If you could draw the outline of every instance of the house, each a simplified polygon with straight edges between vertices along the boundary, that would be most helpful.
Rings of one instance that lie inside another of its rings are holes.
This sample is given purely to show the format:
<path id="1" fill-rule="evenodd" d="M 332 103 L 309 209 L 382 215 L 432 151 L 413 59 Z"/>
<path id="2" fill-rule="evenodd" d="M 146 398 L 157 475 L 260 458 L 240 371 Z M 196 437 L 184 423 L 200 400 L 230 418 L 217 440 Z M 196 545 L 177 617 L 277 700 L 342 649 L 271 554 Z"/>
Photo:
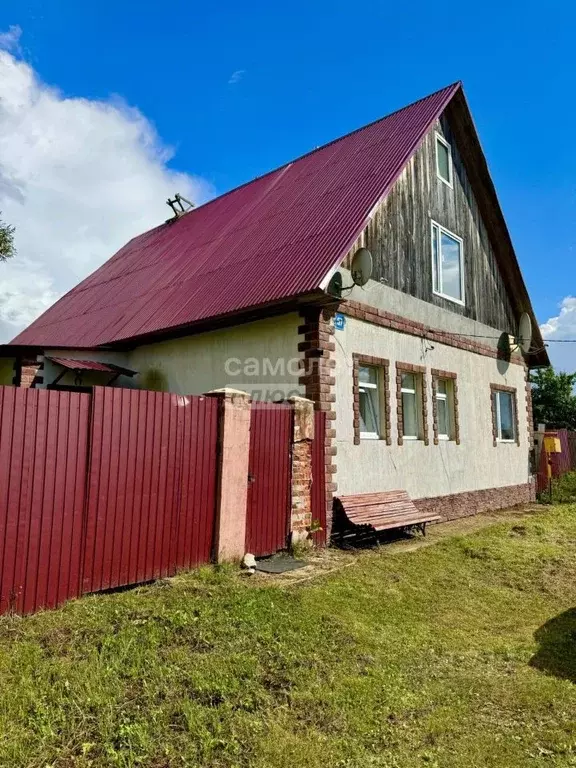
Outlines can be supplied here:
<path id="1" fill-rule="evenodd" d="M 313 400 L 329 421 L 326 442 L 327 492 L 342 495 L 404 489 L 420 508 L 449 518 L 526 501 L 534 496 L 530 459 L 532 428 L 528 368 L 548 365 L 547 355 L 461 84 L 456 83 L 134 238 L 100 268 L 62 298 L 3 349 L 0 370 L 3 383 L 42 387 L 129 386 L 193 394 L 228 385 L 267 400 L 297 393 Z M 350 270 L 358 250 L 367 248 L 374 264 L 371 279 L 360 288 Z M 524 353 L 513 343 L 521 316 L 532 318 L 532 348 Z"/>

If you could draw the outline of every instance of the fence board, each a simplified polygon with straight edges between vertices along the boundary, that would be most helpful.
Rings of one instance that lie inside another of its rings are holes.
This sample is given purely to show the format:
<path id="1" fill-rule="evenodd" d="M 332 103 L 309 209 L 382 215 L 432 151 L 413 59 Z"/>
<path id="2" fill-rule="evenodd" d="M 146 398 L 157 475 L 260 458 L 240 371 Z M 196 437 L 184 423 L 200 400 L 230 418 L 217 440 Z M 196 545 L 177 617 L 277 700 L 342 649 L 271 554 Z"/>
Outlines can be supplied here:
<path id="1" fill-rule="evenodd" d="M 215 399 L 126 389 L 111 389 L 96 387 L 93 393 L 93 401 L 86 542 L 83 585 L 85 593 L 145 582 L 174 574 L 177 569 L 210 561 L 213 537 L 215 506 L 218 403 Z"/>
<path id="2" fill-rule="evenodd" d="M 82 522 L 84 506 L 87 442 L 90 396 L 86 394 L 0 387 L 0 487 L 4 490 L 0 497 L 0 614 L 12 609 L 22 614 L 54 606 L 80 593 L 79 575 L 82 552 Z"/>
<path id="3" fill-rule="evenodd" d="M 189 402 L 185 410 L 184 428 L 181 435 L 181 448 L 182 456 L 178 524 L 176 528 L 176 540 L 175 556 L 177 569 L 185 569 L 211 560 L 214 532 L 217 478 L 218 402 L 216 398 L 189 397 L 184 399 Z"/>
<path id="4" fill-rule="evenodd" d="M 292 410 L 288 404 L 276 404 L 260 402 L 252 402 L 249 465 L 250 480 L 248 491 L 246 537 L 246 551 L 258 556 L 270 555 L 286 547 L 289 523 L 291 492 L 291 466 Z"/>

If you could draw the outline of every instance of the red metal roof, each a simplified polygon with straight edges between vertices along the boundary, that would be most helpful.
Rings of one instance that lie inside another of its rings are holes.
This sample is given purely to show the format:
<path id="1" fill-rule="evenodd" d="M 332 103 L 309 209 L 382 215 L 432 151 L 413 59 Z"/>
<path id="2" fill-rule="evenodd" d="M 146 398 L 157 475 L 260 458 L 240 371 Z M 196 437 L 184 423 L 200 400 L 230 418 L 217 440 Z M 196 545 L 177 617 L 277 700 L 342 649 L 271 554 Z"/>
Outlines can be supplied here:
<path id="1" fill-rule="evenodd" d="M 68 369 L 85 371 L 88 370 L 112 373 L 122 373 L 126 375 L 134 375 L 135 371 L 118 366 L 114 364 L 107 364 L 97 361 L 47 356 L 46 359 Z"/>
<path id="2" fill-rule="evenodd" d="M 325 275 L 338 264 L 362 230 L 372 209 L 393 185 L 411 155 L 460 87 L 458 82 L 215 199 L 171 223 L 164 224 L 131 240 L 112 258 L 62 298 L 13 340 L 14 344 L 60 347 L 93 347 L 167 330 L 318 290 Z"/>

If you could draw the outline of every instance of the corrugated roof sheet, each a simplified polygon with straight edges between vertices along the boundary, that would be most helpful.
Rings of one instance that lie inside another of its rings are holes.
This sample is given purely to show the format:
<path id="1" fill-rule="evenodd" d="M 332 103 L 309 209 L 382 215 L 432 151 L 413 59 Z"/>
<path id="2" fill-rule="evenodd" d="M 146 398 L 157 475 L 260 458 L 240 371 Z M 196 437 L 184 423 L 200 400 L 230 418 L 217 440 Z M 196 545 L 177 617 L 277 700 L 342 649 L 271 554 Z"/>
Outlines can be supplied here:
<path id="1" fill-rule="evenodd" d="M 134 375 L 135 371 L 118 366 L 114 364 L 108 364 L 98 361 L 86 360 L 82 360 L 70 358 L 48 356 L 45 358 L 67 369 L 87 371 L 87 370 L 112 373 L 122 373 L 126 375 Z"/>
<path id="2" fill-rule="evenodd" d="M 60 347 L 92 347 L 143 336 L 318 290 L 325 275 L 338 264 L 361 231 L 371 210 L 396 181 L 404 166 L 461 85 L 456 83 L 215 199 L 171 223 L 164 224 L 131 240 L 99 269 L 64 296 L 12 341 L 16 344 Z"/>

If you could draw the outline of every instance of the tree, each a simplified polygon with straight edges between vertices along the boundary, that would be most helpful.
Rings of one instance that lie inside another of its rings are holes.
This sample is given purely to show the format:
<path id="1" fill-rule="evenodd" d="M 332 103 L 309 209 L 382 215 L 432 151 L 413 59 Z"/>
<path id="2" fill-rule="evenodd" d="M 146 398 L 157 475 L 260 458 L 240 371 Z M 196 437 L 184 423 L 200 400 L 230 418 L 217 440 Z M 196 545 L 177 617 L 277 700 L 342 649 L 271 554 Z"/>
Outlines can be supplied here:
<path id="1" fill-rule="evenodd" d="M 7 224 L 0 219 L 0 261 L 5 261 L 15 255 L 16 251 L 14 244 L 14 237 L 15 227 Z"/>
<path id="2" fill-rule="evenodd" d="M 531 374 L 530 379 L 532 386 L 533 411 L 535 424 L 543 423 L 552 428 L 567 428 L 571 430 L 576 430 L 576 395 L 574 391 L 576 384 L 576 373 L 569 374 L 562 372 L 557 373 L 550 367 L 537 370 Z"/>

